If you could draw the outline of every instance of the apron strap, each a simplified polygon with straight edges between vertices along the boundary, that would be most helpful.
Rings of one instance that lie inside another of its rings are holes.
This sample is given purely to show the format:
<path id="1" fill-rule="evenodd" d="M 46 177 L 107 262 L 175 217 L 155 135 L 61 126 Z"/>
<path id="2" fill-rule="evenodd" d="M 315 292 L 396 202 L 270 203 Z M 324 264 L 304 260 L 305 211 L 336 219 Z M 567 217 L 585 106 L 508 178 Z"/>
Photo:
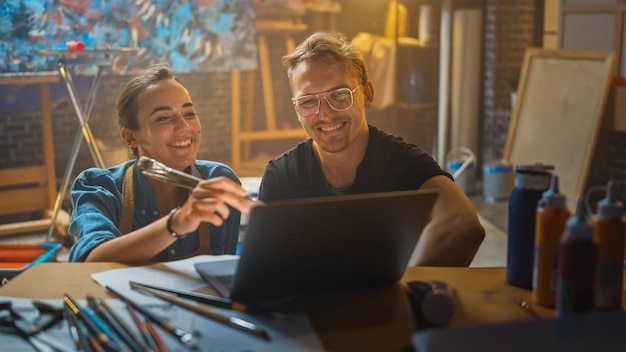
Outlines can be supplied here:
<path id="1" fill-rule="evenodd" d="M 134 194 L 133 189 L 134 169 L 135 163 L 130 163 L 125 172 L 124 177 L 122 193 L 122 207 L 121 218 L 119 228 L 122 234 L 126 234 L 132 231 L 132 227 L 134 215 Z"/>
<path id="2" fill-rule="evenodd" d="M 127 168 L 124 175 L 122 194 L 122 213 L 119 228 L 123 235 L 132 231 L 132 227 L 134 214 L 134 168 L 135 164 L 131 163 Z M 199 247 L 195 250 L 185 255 L 181 259 L 205 254 L 209 255 L 212 254 L 210 236 L 209 224 L 203 221 L 198 228 L 198 236 Z M 200 174 L 195 165 L 192 165 L 192 174 L 200 178 Z"/>

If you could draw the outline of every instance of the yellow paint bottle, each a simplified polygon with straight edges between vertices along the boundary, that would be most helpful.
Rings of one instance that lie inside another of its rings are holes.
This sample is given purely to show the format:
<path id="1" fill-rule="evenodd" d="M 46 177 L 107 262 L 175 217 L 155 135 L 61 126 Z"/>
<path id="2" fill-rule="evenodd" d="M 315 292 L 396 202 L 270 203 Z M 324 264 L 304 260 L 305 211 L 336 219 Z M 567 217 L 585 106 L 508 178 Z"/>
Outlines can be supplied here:
<path id="1" fill-rule="evenodd" d="M 543 193 L 542 197 L 538 203 L 535 222 L 535 250 L 533 272 L 533 284 L 532 301 L 537 304 L 551 307 L 555 305 L 556 301 L 556 290 L 558 262 L 558 249 L 561 237 L 565 229 L 565 225 L 571 214 L 566 205 L 566 197 L 559 192 L 559 187 L 558 176 L 553 175 L 551 181 L 550 189 Z"/>

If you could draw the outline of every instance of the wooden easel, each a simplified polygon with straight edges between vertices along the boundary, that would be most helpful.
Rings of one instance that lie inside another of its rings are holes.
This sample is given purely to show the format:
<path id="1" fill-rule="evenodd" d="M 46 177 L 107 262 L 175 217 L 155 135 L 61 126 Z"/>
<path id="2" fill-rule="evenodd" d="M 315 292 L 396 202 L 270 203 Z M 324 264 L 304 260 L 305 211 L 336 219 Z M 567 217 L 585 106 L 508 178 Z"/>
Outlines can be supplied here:
<path id="1" fill-rule="evenodd" d="M 42 139 L 44 163 L 42 165 L 0 170 L 0 215 L 6 215 L 42 211 L 42 219 L 26 221 L 0 225 L 0 236 L 47 231 L 52 222 L 52 214 L 57 193 L 56 186 L 56 178 L 54 160 L 54 151 L 49 83 L 59 82 L 58 74 L 54 72 L 28 74 L 0 75 L 0 85 L 24 85 L 35 84 L 39 85 L 40 94 Z M 69 221 L 69 214 L 63 212 L 57 219 L 57 230 L 62 233 L 66 231 Z"/>
<path id="2" fill-rule="evenodd" d="M 307 25 L 299 22 L 299 16 L 282 16 L 277 18 L 267 19 L 257 19 L 255 24 L 257 29 L 259 58 L 266 122 L 266 130 L 252 130 L 253 101 L 254 89 L 254 71 L 246 71 L 245 96 L 246 94 L 245 119 L 242 127 L 241 120 L 241 73 L 238 69 L 231 72 L 232 114 L 232 132 L 231 145 L 232 155 L 231 166 L 236 173 L 240 173 L 242 156 L 247 159 L 250 153 L 249 148 L 251 141 L 298 138 L 306 138 L 307 134 L 302 128 L 284 129 L 277 128 L 272 81 L 269 51 L 266 34 L 284 34 L 287 52 L 291 52 L 295 47 L 293 34 L 307 30 Z"/>

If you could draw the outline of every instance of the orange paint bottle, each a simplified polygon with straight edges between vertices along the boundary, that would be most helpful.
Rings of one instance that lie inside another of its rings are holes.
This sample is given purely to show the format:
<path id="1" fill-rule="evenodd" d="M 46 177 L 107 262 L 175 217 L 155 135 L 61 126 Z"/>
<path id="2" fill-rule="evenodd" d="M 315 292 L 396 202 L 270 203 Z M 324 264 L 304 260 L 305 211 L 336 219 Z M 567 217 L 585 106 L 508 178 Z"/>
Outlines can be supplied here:
<path id="1" fill-rule="evenodd" d="M 566 197 L 559 192 L 558 176 L 553 175 L 551 181 L 550 189 L 543 193 L 542 197 L 538 203 L 535 222 L 535 250 L 533 272 L 533 284 L 532 301 L 537 304 L 547 306 L 554 306 L 556 302 L 556 290 L 558 262 L 558 249 L 561 237 L 565 229 L 565 225 L 571 214 L 566 205 Z"/>

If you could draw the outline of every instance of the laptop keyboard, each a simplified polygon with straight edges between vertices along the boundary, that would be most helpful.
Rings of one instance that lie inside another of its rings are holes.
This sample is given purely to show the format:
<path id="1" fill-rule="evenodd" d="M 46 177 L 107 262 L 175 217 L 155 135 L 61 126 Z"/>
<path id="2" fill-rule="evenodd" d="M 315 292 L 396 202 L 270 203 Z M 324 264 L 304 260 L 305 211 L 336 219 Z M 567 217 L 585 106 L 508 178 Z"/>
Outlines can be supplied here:
<path id="1" fill-rule="evenodd" d="M 234 274 L 231 274 L 227 275 L 218 275 L 214 277 L 222 284 L 229 289 L 232 288 L 233 283 L 235 275 Z"/>

